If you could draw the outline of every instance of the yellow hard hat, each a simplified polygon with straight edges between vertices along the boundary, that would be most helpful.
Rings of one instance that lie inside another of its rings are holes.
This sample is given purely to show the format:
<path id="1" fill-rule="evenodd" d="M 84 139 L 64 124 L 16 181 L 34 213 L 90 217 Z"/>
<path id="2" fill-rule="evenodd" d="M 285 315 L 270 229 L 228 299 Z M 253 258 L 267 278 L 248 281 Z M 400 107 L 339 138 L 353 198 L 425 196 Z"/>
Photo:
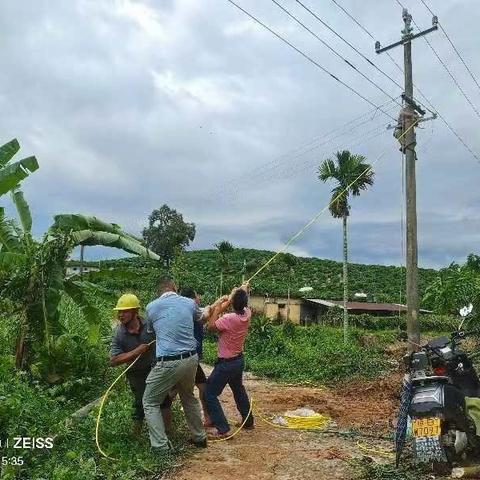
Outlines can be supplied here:
<path id="1" fill-rule="evenodd" d="M 133 294 L 124 294 L 118 299 L 117 304 L 114 310 L 121 310 L 138 309 L 140 308 L 140 304 L 139 300 L 137 296 Z"/>

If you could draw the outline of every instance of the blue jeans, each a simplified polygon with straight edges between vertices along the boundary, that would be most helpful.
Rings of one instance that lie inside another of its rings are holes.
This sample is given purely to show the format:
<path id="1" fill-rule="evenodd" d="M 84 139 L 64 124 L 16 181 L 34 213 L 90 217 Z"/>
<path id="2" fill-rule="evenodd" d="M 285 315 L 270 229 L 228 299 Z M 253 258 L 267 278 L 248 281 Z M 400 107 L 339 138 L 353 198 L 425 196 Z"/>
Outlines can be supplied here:
<path id="1" fill-rule="evenodd" d="M 229 385 L 234 397 L 237 408 L 244 420 L 248 417 L 245 426 L 249 427 L 253 426 L 254 421 L 253 416 L 250 411 L 250 403 L 242 379 L 244 367 L 244 360 L 242 355 L 230 361 L 217 360 L 214 369 L 208 379 L 206 388 L 205 399 L 208 413 L 213 424 L 221 434 L 228 432 L 230 428 L 218 398 L 227 384 Z"/>

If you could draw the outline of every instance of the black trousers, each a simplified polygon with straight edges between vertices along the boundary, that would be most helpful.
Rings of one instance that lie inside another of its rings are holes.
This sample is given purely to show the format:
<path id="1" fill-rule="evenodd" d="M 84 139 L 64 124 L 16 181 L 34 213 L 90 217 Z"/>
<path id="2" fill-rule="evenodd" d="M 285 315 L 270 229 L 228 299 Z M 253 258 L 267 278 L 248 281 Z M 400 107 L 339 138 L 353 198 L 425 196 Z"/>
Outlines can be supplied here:
<path id="1" fill-rule="evenodd" d="M 142 370 L 136 370 L 127 372 L 127 379 L 133 395 L 133 400 L 132 407 L 133 405 L 132 418 L 135 420 L 142 420 L 145 416 L 143 406 L 143 396 L 146 384 L 146 380 L 151 369 L 149 368 Z M 170 408 L 172 404 L 172 400 L 168 394 L 160 407 L 162 409 Z"/>

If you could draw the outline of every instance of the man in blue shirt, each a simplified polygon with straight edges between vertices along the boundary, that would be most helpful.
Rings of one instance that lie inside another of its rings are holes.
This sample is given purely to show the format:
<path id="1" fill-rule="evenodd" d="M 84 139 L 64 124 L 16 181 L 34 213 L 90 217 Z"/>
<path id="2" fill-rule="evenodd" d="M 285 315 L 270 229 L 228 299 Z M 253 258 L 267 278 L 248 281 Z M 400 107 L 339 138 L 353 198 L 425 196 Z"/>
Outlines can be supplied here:
<path id="1" fill-rule="evenodd" d="M 149 431 L 151 447 L 161 449 L 170 449 L 171 445 L 165 433 L 165 428 L 160 409 L 161 404 L 174 386 L 178 392 L 191 434 L 193 444 L 200 447 L 206 447 L 206 435 L 202 422 L 199 403 L 193 392 L 198 363 L 197 344 L 194 335 L 194 321 L 201 321 L 202 312 L 194 300 L 180 296 L 176 292 L 176 285 L 170 277 L 163 277 L 160 282 L 158 292 L 160 296 L 155 300 L 149 303 L 146 308 L 146 317 L 149 328 L 153 328 L 156 336 L 156 353 L 157 361 L 147 378 L 143 402 L 145 417 Z"/>

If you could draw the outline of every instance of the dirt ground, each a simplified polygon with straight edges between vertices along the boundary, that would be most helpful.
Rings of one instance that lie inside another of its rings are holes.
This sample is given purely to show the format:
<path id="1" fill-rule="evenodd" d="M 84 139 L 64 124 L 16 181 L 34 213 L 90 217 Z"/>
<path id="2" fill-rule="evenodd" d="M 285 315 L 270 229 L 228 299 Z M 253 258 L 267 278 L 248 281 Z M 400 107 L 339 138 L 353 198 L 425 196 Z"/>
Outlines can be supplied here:
<path id="1" fill-rule="evenodd" d="M 244 430 L 228 441 L 209 443 L 208 449 L 197 451 L 186 459 L 186 463 L 164 476 L 164 480 L 229 480 L 233 479 L 284 480 L 303 479 L 307 480 L 338 479 L 352 479 L 352 474 L 348 460 L 366 455 L 376 456 L 367 448 L 376 447 L 392 451 L 391 442 L 370 438 L 348 437 L 332 434 L 275 428 L 265 423 L 256 416 L 256 428 L 252 431 Z M 330 430 L 343 430 L 356 428 L 363 432 L 374 435 L 381 435 L 391 431 L 391 427 L 398 404 L 399 389 L 401 384 L 401 374 L 393 374 L 386 378 L 373 381 L 346 382 L 334 389 L 324 388 L 313 388 L 276 384 L 247 374 L 245 384 L 254 404 L 254 410 L 267 417 L 301 407 L 309 407 L 320 413 L 329 415 L 333 421 Z M 231 393 L 227 388 L 222 396 L 223 405 L 231 424 L 239 420 Z"/>

